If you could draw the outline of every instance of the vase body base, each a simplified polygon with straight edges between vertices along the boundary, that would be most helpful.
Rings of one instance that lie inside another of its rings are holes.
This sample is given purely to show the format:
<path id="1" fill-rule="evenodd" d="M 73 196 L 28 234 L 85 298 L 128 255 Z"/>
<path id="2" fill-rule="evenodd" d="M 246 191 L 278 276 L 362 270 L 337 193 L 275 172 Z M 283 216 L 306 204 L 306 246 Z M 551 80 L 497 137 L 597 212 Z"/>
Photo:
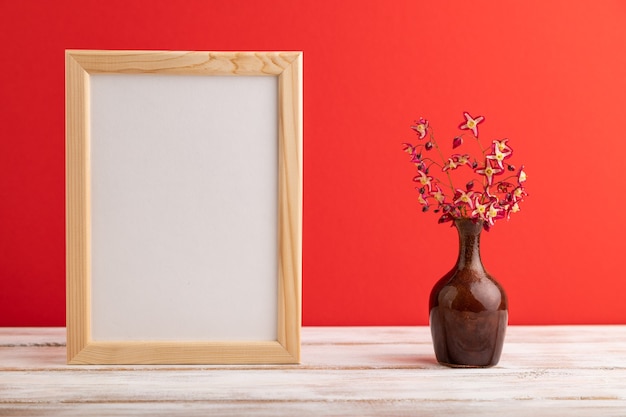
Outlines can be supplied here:
<path id="1" fill-rule="evenodd" d="M 440 364 L 451 367 L 464 368 L 483 368 L 495 366 L 499 361 L 503 346 L 508 319 L 508 310 L 486 311 L 478 313 L 456 311 L 440 307 L 431 310 L 430 322 L 435 352 L 437 360 Z"/>
<path id="2" fill-rule="evenodd" d="M 445 366 L 453 368 L 489 368 L 494 366 L 496 364 L 490 365 L 467 365 L 459 364 L 449 363 L 438 361 L 439 364 Z"/>

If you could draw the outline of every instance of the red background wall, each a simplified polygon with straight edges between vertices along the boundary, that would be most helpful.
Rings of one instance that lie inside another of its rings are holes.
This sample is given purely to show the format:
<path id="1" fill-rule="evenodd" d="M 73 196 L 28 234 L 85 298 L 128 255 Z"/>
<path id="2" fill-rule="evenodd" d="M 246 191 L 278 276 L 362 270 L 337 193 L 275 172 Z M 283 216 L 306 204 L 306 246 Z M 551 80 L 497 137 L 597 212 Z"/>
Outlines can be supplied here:
<path id="1" fill-rule="evenodd" d="M 509 292 L 511 324 L 590 323 L 626 323 L 624 244 L 626 195 L 624 166 L 626 107 L 626 3 L 618 1 L 457 1 L 435 2 L 383 0 L 141 1 L 117 0 L 16 1 L 0 0 L 1 61 L 0 162 L 0 326 L 65 325 L 64 219 L 64 49 L 304 50 L 304 133 L 305 151 L 303 309 L 304 325 L 390 325 L 427 324 L 427 296 L 434 282 L 453 265 L 456 254 L 456 232 L 446 225 L 437 225 L 434 214 L 421 214 L 411 180 L 414 172 L 399 144 L 415 138 L 409 127 L 415 118 L 425 115 L 440 132 L 450 129 L 452 136 L 464 110 L 487 117 L 480 134 L 487 140 L 509 136 L 517 161 L 525 163 L 530 197 L 508 223 L 502 220 L 483 239 L 483 262 Z"/>

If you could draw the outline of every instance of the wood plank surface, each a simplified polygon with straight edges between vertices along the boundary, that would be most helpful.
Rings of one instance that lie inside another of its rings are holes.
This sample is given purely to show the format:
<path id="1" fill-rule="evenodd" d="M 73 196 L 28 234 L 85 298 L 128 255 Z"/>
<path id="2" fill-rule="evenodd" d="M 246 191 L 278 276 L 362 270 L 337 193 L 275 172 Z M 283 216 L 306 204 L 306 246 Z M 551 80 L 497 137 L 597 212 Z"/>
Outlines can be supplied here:
<path id="1" fill-rule="evenodd" d="M 435 363 L 428 327 L 303 327 L 302 332 L 302 365 L 187 365 L 183 366 L 163 365 L 66 365 L 65 360 L 65 329 L 0 328 L 0 416 L 200 416 L 211 415 L 234 416 L 516 416 L 626 416 L 626 326 L 556 326 L 534 327 L 510 326 L 500 364 L 490 369 L 450 369 Z"/>

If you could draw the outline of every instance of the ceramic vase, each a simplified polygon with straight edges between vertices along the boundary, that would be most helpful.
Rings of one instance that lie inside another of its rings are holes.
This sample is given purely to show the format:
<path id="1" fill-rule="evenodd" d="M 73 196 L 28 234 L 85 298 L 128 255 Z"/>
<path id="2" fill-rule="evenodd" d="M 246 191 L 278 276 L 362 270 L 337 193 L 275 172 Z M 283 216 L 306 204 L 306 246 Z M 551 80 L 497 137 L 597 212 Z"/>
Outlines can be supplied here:
<path id="1" fill-rule="evenodd" d="M 429 320 L 436 358 L 439 363 L 452 367 L 489 367 L 497 364 L 501 355 L 508 319 L 508 304 L 507 297 L 502 287 L 485 269 L 482 263 L 480 253 L 480 240 L 483 227 L 483 222 L 463 218 L 454 221 L 459 239 L 459 250 L 456 266 L 437 282 L 431 292 L 429 303 Z"/>

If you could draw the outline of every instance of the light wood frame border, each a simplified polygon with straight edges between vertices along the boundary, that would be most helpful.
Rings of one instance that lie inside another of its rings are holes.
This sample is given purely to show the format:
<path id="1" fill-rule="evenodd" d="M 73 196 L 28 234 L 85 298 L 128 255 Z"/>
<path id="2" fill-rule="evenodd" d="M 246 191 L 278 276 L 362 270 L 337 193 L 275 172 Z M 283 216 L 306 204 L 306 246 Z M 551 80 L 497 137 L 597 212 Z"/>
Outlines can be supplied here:
<path id="1" fill-rule="evenodd" d="M 301 296 L 302 166 L 302 52 L 186 52 L 164 51 L 101 51 L 67 50 L 66 55 L 66 243 L 67 285 L 66 289 L 67 327 L 67 363 L 72 364 L 255 364 L 300 363 Z M 139 341 L 95 341 L 91 340 L 90 216 L 90 74 L 143 74 L 147 73 L 189 75 L 265 75 L 278 77 L 278 230 L 278 295 L 277 340 L 241 342 L 221 341 L 177 341 L 171 342 Z"/>

